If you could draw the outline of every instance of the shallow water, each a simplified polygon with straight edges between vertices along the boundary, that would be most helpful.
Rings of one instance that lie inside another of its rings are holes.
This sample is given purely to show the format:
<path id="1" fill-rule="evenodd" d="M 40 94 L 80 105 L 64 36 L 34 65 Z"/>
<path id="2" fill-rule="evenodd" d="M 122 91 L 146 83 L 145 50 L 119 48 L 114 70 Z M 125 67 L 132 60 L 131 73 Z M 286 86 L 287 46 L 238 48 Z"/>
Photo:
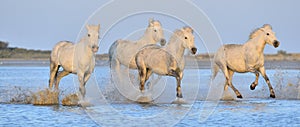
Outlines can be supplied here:
<path id="1" fill-rule="evenodd" d="M 234 100 L 228 101 L 220 101 L 223 91 L 223 81 L 222 76 L 218 76 L 215 82 L 210 85 L 210 70 L 206 69 L 186 69 L 182 83 L 183 96 L 188 103 L 179 105 L 170 103 L 175 99 L 175 79 L 171 77 L 162 77 L 157 84 L 152 86 L 149 92 L 155 100 L 150 104 L 139 104 L 128 99 L 123 96 L 135 96 L 137 93 L 133 90 L 122 95 L 116 87 L 126 87 L 131 84 L 125 80 L 121 80 L 123 85 L 116 85 L 113 79 L 117 76 L 111 75 L 109 67 L 103 66 L 97 66 L 93 75 L 87 85 L 87 100 L 94 105 L 86 108 L 75 106 L 71 107 L 59 105 L 51 106 L 35 106 L 24 101 L 31 93 L 48 87 L 48 81 L 49 71 L 48 67 L 31 67 L 9 66 L 0 66 L 0 126 L 147 126 L 210 126 L 300 126 L 300 120 L 299 81 L 300 71 L 296 70 L 267 70 L 267 73 L 275 90 L 277 99 L 268 98 L 269 94 L 268 88 L 262 77 L 260 77 L 258 87 L 253 91 L 249 90 L 249 85 L 254 81 L 255 75 L 250 73 L 244 74 L 235 74 L 233 83 L 243 96 L 243 99 L 236 99 L 230 88 L 228 93 Z M 77 76 L 69 75 L 61 80 L 60 88 L 61 92 L 60 99 L 67 95 L 78 91 Z M 131 82 L 136 83 L 135 71 L 130 71 Z M 130 86 L 137 89 L 137 85 Z"/>

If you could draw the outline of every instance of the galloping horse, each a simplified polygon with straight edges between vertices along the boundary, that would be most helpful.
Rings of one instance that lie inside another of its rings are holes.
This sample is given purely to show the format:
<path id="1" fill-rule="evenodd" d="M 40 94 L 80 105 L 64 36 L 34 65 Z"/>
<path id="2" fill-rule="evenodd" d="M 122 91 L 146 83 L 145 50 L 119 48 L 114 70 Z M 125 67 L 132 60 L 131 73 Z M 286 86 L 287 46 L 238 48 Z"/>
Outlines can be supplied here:
<path id="1" fill-rule="evenodd" d="M 71 73 L 79 75 L 78 76 L 78 78 L 80 85 L 79 89 L 81 94 L 82 99 L 84 99 L 85 93 L 86 95 L 85 85 L 94 69 L 95 65 L 95 54 L 98 50 L 99 48 L 98 44 L 99 36 L 100 25 L 86 25 L 87 33 L 87 35 L 82 38 L 79 43 L 74 44 L 74 43 L 67 41 L 62 41 L 57 43 L 54 47 L 51 53 L 50 62 L 50 74 L 49 87 L 52 88 L 53 86 L 54 81 L 55 83 L 55 87 L 58 91 L 58 86 L 60 81 L 62 77 L 66 76 Z M 63 71 L 58 71 L 61 66 L 63 69 Z"/>
<path id="2" fill-rule="evenodd" d="M 190 50 L 192 54 L 196 54 L 197 48 L 195 48 L 193 30 L 189 27 L 185 27 L 183 28 L 175 31 L 171 37 L 169 42 L 165 47 L 161 47 L 156 45 L 148 45 L 143 48 L 137 53 L 135 58 L 136 66 L 138 67 L 140 83 L 140 90 L 143 94 L 144 90 L 144 87 L 145 83 L 149 78 L 153 72 L 159 75 L 166 75 L 175 77 L 177 81 L 177 98 L 183 98 L 181 91 L 181 82 L 183 75 L 183 71 L 185 63 L 184 62 L 184 57 L 183 57 L 185 49 L 186 49 Z"/>
<path id="3" fill-rule="evenodd" d="M 279 41 L 276 39 L 275 34 L 272 30 L 271 25 L 265 23 L 262 28 L 258 28 L 251 33 L 247 42 L 241 45 L 235 44 L 228 44 L 221 47 L 217 52 L 214 57 L 213 73 L 212 78 L 213 80 L 220 69 L 221 69 L 226 78 L 224 89 L 227 90 L 229 85 L 233 90 L 239 99 L 243 97 L 238 90 L 234 87 L 232 83 L 232 79 L 234 72 L 243 73 L 250 72 L 255 73 L 256 77 L 255 81 L 250 85 L 250 90 L 254 90 L 258 83 L 259 72 L 263 76 L 268 85 L 270 93 L 270 97 L 275 98 L 275 93 L 270 82 L 268 77 L 266 74 L 264 64 L 264 56 L 263 52 L 266 44 L 272 45 L 276 48 L 280 45 Z"/>
<path id="4" fill-rule="evenodd" d="M 112 62 L 116 63 L 115 64 L 115 68 L 119 73 L 120 68 L 120 64 L 121 64 L 132 69 L 137 69 L 134 59 L 135 54 L 144 46 L 150 44 L 154 44 L 158 42 L 160 42 L 162 46 L 164 46 L 166 42 L 164 38 L 163 30 L 159 21 L 156 21 L 152 19 L 149 19 L 149 24 L 144 34 L 140 39 L 136 41 L 122 40 L 118 40 L 114 42 L 111 46 L 109 50 L 109 58 L 112 66 Z"/>

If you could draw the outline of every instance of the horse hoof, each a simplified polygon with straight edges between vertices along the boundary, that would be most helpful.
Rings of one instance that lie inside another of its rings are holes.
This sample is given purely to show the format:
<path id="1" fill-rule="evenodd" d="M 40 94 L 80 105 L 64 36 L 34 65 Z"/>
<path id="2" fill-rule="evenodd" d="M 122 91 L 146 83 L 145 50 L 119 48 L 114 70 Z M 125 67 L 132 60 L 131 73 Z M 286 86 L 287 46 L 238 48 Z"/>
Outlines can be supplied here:
<path id="1" fill-rule="evenodd" d="M 253 90 L 255 89 L 255 86 L 254 88 L 251 84 L 250 87 L 250 89 Z"/>
<path id="2" fill-rule="evenodd" d="M 178 98 L 178 97 L 171 103 L 174 104 L 187 104 L 187 102 L 182 98 Z"/>
<path id="3" fill-rule="evenodd" d="M 238 95 L 237 98 L 243 98 L 242 95 Z"/>
<path id="4" fill-rule="evenodd" d="M 272 98 L 275 98 L 275 95 L 274 94 L 270 94 L 271 99 Z"/>
<path id="5" fill-rule="evenodd" d="M 151 97 L 147 96 L 141 96 L 137 98 L 139 99 L 135 100 L 139 103 L 144 104 L 148 104 L 152 102 L 153 100 Z"/>
<path id="6" fill-rule="evenodd" d="M 184 95 L 180 94 L 175 95 L 178 97 L 176 98 L 183 98 L 183 96 Z"/>

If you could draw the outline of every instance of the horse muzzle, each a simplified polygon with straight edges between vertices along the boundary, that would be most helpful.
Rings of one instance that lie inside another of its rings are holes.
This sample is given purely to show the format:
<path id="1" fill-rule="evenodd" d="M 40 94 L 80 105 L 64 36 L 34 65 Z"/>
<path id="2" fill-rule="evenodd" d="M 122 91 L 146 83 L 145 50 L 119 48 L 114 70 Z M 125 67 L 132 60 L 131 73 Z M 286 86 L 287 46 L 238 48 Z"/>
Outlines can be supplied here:
<path id="1" fill-rule="evenodd" d="M 165 39 L 161 39 L 160 41 L 160 45 L 163 46 L 165 46 L 166 42 L 166 40 Z"/>
<path id="2" fill-rule="evenodd" d="M 192 54 L 196 54 L 197 50 L 197 48 L 193 47 L 192 49 L 191 47 Z"/>
<path id="3" fill-rule="evenodd" d="M 92 45 L 92 50 L 94 53 L 98 52 L 99 46 L 94 45 L 93 47 Z"/>
<path id="4" fill-rule="evenodd" d="M 279 47 L 280 43 L 279 41 L 275 40 L 273 43 L 273 45 L 275 48 Z"/>

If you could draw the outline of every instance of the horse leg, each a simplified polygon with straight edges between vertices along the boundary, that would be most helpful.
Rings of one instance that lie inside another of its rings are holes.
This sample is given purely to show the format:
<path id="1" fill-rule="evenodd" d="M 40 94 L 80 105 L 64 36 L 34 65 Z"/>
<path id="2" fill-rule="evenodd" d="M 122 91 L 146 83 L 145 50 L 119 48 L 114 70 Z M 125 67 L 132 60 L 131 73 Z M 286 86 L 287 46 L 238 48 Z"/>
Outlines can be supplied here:
<path id="1" fill-rule="evenodd" d="M 89 79 L 91 75 L 91 73 L 86 73 L 84 78 L 84 82 L 86 85 L 86 83 Z"/>
<path id="2" fill-rule="evenodd" d="M 57 74 L 56 82 L 55 83 L 55 87 L 57 91 L 58 89 L 60 80 L 62 79 L 60 78 L 64 78 L 63 77 L 68 75 L 69 74 L 71 73 L 69 72 L 64 70 L 60 72 Z"/>
<path id="3" fill-rule="evenodd" d="M 226 65 L 221 64 L 217 66 L 220 68 L 224 75 L 226 79 L 224 86 L 224 91 L 227 91 L 228 89 L 228 78 L 229 80 L 228 76 L 229 78 L 228 74 L 228 70 Z"/>
<path id="4" fill-rule="evenodd" d="M 171 76 L 175 77 L 176 78 L 177 84 L 176 90 L 177 92 L 176 96 L 179 98 L 183 98 L 181 90 L 181 82 L 183 74 L 178 67 L 176 70 L 173 70 L 173 69 L 169 71 L 168 75 Z"/>
<path id="5" fill-rule="evenodd" d="M 151 70 L 147 68 L 147 74 L 146 72 L 145 82 L 147 82 L 147 81 L 150 77 L 152 74 L 152 70 Z M 149 81 L 147 84 L 149 90 L 151 86 L 152 89 L 152 83 Z"/>
<path id="6" fill-rule="evenodd" d="M 144 92 L 144 86 L 146 81 L 147 69 L 144 67 L 138 67 L 139 72 L 140 86 L 140 90 L 143 94 Z"/>
<path id="7" fill-rule="evenodd" d="M 259 73 L 255 72 L 256 78 L 254 82 L 250 85 L 250 89 L 252 90 L 256 89 L 255 88 L 258 84 Z"/>
<path id="8" fill-rule="evenodd" d="M 227 82 L 228 86 L 230 86 L 233 90 L 237 96 L 237 98 L 242 98 L 242 96 L 238 90 L 234 87 L 232 83 L 232 79 L 234 72 L 231 70 L 226 69 L 228 70 L 228 75 L 226 77 Z"/>
<path id="9" fill-rule="evenodd" d="M 269 80 L 268 76 L 266 74 L 265 69 L 266 68 L 263 67 L 259 68 L 259 70 L 260 74 L 261 73 L 265 80 L 268 85 L 270 93 L 270 97 L 273 98 L 275 98 L 275 93 Z"/>
<path id="10" fill-rule="evenodd" d="M 181 85 L 182 75 L 183 75 L 180 71 L 179 73 L 176 77 L 177 83 L 177 89 L 176 87 L 177 95 L 175 95 L 179 98 L 183 98 L 183 96 L 181 90 Z"/>
<path id="11" fill-rule="evenodd" d="M 53 84 L 56 79 L 57 74 L 59 67 L 60 66 L 54 63 L 55 62 L 50 61 L 50 73 L 49 86 L 50 90 L 53 86 Z"/>
<path id="12" fill-rule="evenodd" d="M 81 96 L 81 98 L 84 99 L 86 91 L 85 86 L 84 78 L 85 76 L 84 72 L 79 72 L 77 73 L 79 82 L 80 87 L 79 85 L 79 89 Z"/>

